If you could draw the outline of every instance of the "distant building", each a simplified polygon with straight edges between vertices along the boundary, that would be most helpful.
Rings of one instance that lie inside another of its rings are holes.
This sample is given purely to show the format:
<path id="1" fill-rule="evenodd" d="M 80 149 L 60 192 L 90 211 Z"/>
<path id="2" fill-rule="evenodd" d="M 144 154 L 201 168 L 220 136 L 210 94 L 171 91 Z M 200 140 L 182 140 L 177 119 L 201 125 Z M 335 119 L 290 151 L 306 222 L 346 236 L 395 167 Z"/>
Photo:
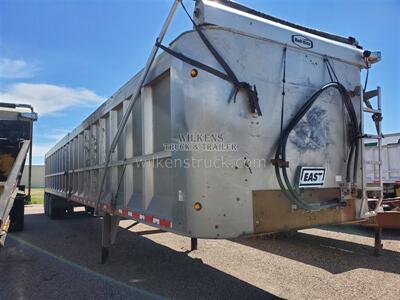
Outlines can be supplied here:
<path id="1" fill-rule="evenodd" d="M 33 165 L 32 168 L 31 184 L 32 188 L 44 188 L 44 175 L 45 177 L 44 165 Z M 25 165 L 21 181 L 21 185 L 26 185 L 24 186 L 28 187 L 28 172 L 29 166 Z"/>

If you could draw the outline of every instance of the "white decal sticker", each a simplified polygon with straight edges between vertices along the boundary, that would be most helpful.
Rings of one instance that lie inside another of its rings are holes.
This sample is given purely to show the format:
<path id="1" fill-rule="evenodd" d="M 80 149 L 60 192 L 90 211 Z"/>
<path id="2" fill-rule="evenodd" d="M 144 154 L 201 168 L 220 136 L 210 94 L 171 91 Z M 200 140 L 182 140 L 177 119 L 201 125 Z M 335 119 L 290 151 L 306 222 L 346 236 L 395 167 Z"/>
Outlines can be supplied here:
<path id="1" fill-rule="evenodd" d="M 299 182 L 298 187 L 300 188 L 321 187 L 324 185 L 326 170 L 326 168 L 322 167 L 301 167 L 299 178 Z"/>

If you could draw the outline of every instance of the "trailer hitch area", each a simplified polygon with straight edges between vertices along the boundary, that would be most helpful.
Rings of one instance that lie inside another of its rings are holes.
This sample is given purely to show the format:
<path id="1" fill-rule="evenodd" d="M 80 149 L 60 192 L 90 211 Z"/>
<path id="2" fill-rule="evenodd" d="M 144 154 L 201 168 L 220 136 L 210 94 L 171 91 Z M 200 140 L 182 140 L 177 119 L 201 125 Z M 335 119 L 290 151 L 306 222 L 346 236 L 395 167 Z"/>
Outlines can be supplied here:
<path id="1" fill-rule="evenodd" d="M 359 189 L 358 189 L 356 184 L 354 183 L 352 183 L 351 186 L 350 191 L 350 195 L 354 198 L 358 198 L 359 194 Z"/>

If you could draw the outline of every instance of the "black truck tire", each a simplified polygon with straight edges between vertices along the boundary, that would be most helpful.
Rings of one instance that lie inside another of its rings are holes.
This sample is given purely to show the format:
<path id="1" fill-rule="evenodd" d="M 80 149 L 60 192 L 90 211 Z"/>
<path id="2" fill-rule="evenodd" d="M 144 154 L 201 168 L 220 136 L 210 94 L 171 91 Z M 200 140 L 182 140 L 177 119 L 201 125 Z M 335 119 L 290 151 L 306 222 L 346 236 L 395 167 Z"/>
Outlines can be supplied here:
<path id="1" fill-rule="evenodd" d="M 13 206 L 10 212 L 10 221 L 9 232 L 19 232 L 23 231 L 24 227 L 24 208 L 26 196 L 24 195 L 17 194 L 16 198 L 15 198 Z"/>
<path id="2" fill-rule="evenodd" d="M 49 207 L 50 205 L 50 200 L 52 196 L 51 194 L 47 193 L 45 193 L 44 196 L 44 202 L 43 204 L 44 208 L 44 212 L 46 216 L 50 217 Z"/>
<path id="3" fill-rule="evenodd" d="M 44 209 L 44 213 L 47 217 L 48 215 L 48 198 L 49 196 L 46 192 L 44 195 L 43 207 Z"/>
<path id="4" fill-rule="evenodd" d="M 85 211 L 88 215 L 89 214 L 93 216 L 94 215 L 94 211 L 95 211 L 94 207 L 86 206 L 85 207 Z"/>
<path id="5" fill-rule="evenodd" d="M 66 213 L 66 209 L 62 204 L 60 205 L 61 200 L 57 197 L 53 195 L 49 195 L 47 202 L 48 212 L 48 216 L 53 220 L 62 219 L 65 217 Z"/>

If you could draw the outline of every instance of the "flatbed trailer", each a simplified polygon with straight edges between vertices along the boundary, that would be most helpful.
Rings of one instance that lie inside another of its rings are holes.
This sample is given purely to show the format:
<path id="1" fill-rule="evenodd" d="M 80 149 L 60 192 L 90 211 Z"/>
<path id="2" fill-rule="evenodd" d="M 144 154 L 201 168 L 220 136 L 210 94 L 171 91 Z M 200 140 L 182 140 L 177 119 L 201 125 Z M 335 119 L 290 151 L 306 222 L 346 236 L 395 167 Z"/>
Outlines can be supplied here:
<path id="1" fill-rule="evenodd" d="M 114 241 L 120 219 L 129 219 L 192 238 L 192 250 L 197 247 L 197 238 L 227 238 L 313 227 L 319 225 L 360 221 L 377 214 L 369 209 L 366 197 L 363 150 L 363 131 L 364 105 L 371 97 L 380 96 L 379 89 L 364 93 L 359 73 L 380 60 L 380 52 L 364 51 L 354 38 L 346 38 L 306 28 L 280 20 L 229 1 L 205 1 L 197 1 L 192 20 L 194 28 L 178 36 L 168 47 L 162 45 L 162 38 L 180 1 L 175 1 L 145 68 L 130 80 L 76 128 L 55 145 L 45 156 L 45 212 L 52 218 L 62 218 L 74 205 L 82 205 L 103 217 L 102 261 L 106 259 L 109 247 Z M 379 97 L 379 109 L 367 111 L 381 116 Z M 156 57 L 159 48 L 165 51 Z"/>
<path id="2" fill-rule="evenodd" d="M 31 144 L 33 123 L 38 118 L 31 105 L 8 103 L 0 103 L 0 247 L 4 246 L 6 236 L 9 231 L 22 231 L 24 226 L 24 207 L 25 203 L 30 201 L 30 188 L 31 166 L 32 149 Z M 28 153 L 30 153 L 29 158 L 28 180 L 27 195 L 25 193 L 25 186 L 20 186 L 20 182 L 23 170 Z"/>

